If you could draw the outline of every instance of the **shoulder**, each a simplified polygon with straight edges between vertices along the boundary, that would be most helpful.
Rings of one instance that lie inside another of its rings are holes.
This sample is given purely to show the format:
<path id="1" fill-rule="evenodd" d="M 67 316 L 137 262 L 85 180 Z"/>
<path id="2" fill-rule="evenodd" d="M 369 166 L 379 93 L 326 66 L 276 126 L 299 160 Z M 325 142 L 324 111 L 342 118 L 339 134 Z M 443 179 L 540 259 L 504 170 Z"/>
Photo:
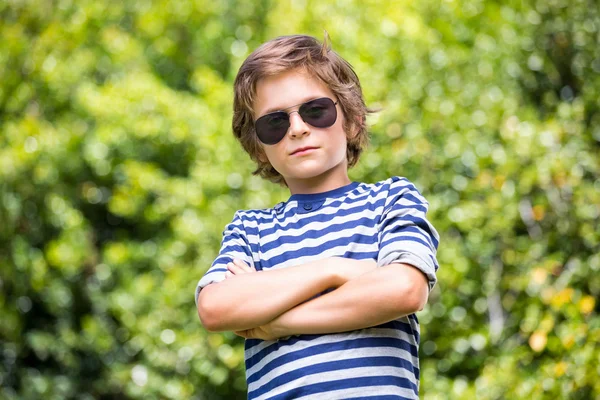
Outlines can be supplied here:
<path id="1" fill-rule="evenodd" d="M 245 209 L 237 210 L 234 215 L 233 222 L 236 222 L 244 224 L 249 223 L 266 222 L 274 219 L 276 214 L 280 212 L 283 207 L 284 209 L 285 203 L 281 202 L 272 207 L 268 208 L 258 209 Z"/>
<path id="2" fill-rule="evenodd" d="M 373 183 L 368 184 L 364 182 L 361 186 L 361 190 L 369 192 L 373 195 L 379 195 L 383 194 L 387 197 L 409 192 L 419 192 L 416 187 L 411 181 L 404 177 L 398 176 L 393 176 L 388 179 Z"/>
<path id="3" fill-rule="evenodd" d="M 428 206 L 428 202 L 421 194 L 413 182 L 404 177 L 398 176 L 394 176 L 384 180 L 370 184 L 364 184 L 364 190 L 369 191 L 369 196 L 375 199 L 384 206 L 384 211 L 397 206 L 418 208 L 426 213 Z"/>

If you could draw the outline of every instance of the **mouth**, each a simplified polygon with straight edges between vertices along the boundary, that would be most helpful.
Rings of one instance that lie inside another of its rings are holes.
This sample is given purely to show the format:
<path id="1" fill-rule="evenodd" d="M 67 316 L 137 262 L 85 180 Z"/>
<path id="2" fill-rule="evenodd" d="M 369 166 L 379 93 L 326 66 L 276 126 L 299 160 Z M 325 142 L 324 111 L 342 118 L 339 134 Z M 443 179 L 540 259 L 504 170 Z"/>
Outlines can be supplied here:
<path id="1" fill-rule="evenodd" d="M 312 151 L 313 150 L 317 149 L 317 147 L 313 147 L 307 146 L 309 147 L 303 147 L 295 150 L 289 155 L 299 155 L 306 154 Z"/>

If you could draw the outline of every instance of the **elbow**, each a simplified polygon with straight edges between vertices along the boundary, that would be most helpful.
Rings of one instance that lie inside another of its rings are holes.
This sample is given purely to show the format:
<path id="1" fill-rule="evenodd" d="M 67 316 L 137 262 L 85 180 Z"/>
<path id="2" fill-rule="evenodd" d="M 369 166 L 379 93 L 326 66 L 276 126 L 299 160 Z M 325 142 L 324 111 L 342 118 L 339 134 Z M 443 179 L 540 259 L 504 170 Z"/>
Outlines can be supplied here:
<path id="1" fill-rule="evenodd" d="M 204 308 L 199 304 L 198 307 L 198 315 L 201 323 L 204 328 L 209 332 L 219 332 L 219 328 L 215 320 L 211 315 L 210 311 L 209 311 Z"/>
<path id="2" fill-rule="evenodd" d="M 423 310 L 427 302 L 429 289 L 427 285 L 413 284 L 408 284 L 408 283 L 395 293 L 395 304 L 397 312 L 403 315 L 413 314 Z"/>
<path id="3" fill-rule="evenodd" d="M 423 310 L 428 301 L 429 288 L 427 284 L 423 285 L 415 284 L 408 291 L 407 300 L 408 298 L 408 304 L 412 314 Z"/>
<path id="4" fill-rule="evenodd" d="M 428 298 L 425 296 L 423 297 L 418 297 L 415 299 L 414 308 L 414 313 L 421 311 L 422 311 L 427 303 Z"/>
<path id="5" fill-rule="evenodd" d="M 396 304 L 399 310 L 403 311 L 404 315 L 412 314 L 417 312 L 423 310 L 427 302 L 429 294 L 429 282 L 425 274 L 424 274 L 415 267 L 407 266 L 402 271 L 403 273 L 400 286 L 396 292 Z"/>
<path id="6" fill-rule="evenodd" d="M 212 332 L 219 332 L 223 330 L 220 325 L 219 310 L 213 305 L 217 302 L 211 300 L 210 291 L 208 287 L 205 287 L 200 293 L 197 300 L 197 309 L 198 315 L 202 325 L 207 331 Z"/>

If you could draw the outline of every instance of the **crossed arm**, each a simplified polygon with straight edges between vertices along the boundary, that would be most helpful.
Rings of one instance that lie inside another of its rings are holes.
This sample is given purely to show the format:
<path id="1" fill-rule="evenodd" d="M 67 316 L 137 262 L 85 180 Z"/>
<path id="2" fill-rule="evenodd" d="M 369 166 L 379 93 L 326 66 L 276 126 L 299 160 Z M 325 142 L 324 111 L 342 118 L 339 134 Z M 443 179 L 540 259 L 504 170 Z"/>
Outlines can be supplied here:
<path id="1" fill-rule="evenodd" d="M 228 265 L 227 279 L 217 284 L 208 285 L 198 295 L 198 313 L 203 324 L 209 331 L 233 331 L 240 336 L 268 340 L 298 334 L 319 334 L 349 331 L 378 325 L 418 311 L 426 304 L 429 289 L 427 279 L 422 272 L 408 264 L 395 263 L 377 268 L 374 261 L 362 261 L 333 257 L 279 270 L 257 272 L 238 259 Z M 317 295 L 328 289 L 335 289 L 318 297 Z"/>

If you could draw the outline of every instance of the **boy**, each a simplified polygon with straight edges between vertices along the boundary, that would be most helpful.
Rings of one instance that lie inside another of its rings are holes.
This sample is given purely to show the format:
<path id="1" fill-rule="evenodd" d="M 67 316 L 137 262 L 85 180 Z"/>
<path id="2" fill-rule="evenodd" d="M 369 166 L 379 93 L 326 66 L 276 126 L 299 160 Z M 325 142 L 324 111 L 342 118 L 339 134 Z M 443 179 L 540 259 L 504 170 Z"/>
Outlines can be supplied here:
<path id="1" fill-rule="evenodd" d="M 197 287 L 196 296 L 199 317 L 208 331 L 232 331 L 245 338 L 246 375 L 249 399 L 279 399 L 418 398 L 419 372 L 418 348 L 419 324 L 414 313 L 422 309 L 436 280 L 438 234 L 425 218 L 428 204 L 408 180 L 395 177 L 373 184 L 350 182 L 347 169 L 356 163 L 367 141 L 366 116 L 367 112 L 358 78 L 348 63 L 331 50 L 326 37 L 322 45 L 313 37 L 297 35 L 277 38 L 262 45 L 245 60 L 235 80 L 233 132 L 259 168 L 254 172 L 289 188 L 292 197 L 270 209 L 238 211 L 225 229 L 220 253 Z"/>

